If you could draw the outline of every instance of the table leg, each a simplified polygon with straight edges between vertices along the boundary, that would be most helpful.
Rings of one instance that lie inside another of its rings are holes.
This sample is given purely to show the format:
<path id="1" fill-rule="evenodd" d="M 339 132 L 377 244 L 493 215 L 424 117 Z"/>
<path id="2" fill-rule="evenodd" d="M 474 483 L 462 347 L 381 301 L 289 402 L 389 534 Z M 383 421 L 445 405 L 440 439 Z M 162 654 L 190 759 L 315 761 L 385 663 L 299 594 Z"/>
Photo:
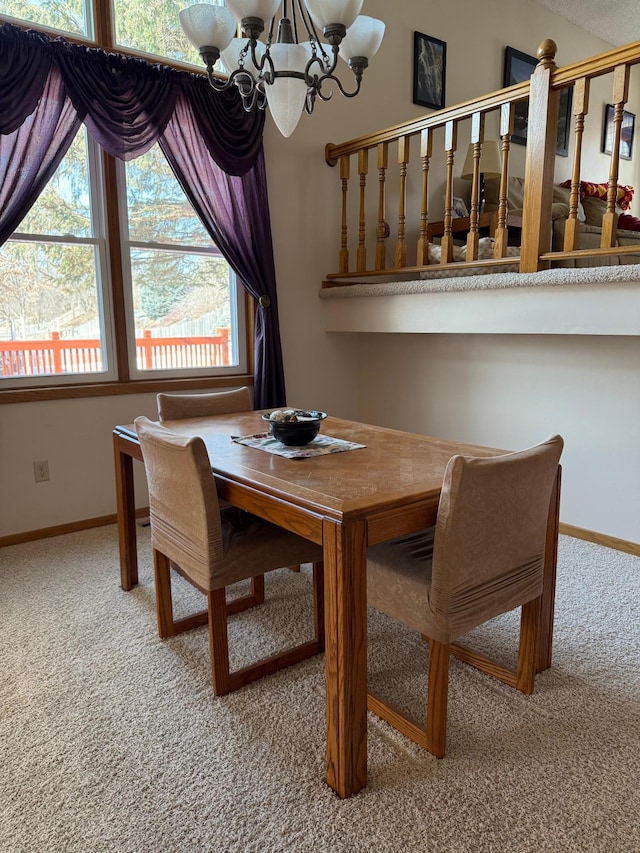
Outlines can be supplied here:
<path id="1" fill-rule="evenodd" d="M 114 432 L 114 453 L 117 511 L 117 521 L 119 541 L 121 583 L 122 590 L 129 591 L 138 581 L 137 546 L 133 470 L 133 457 L 123 449 L 123 439 Z"/>
<path id="2" fill-rule="evenodd" d="M 541 612 L 540 639 L 536 671 L 541 672 L 551 667 L 555 601 L 559 516 L 560 499 L 561 467 L 559 466 L 556 480 L 552 492 L 549 511 L 545 555 L 544 578 Z"/>
<path id="3" fill-rule="evenodd" d="M 325 579 L 326 675 L 327 783 L 341 797 L 345 798 L 356 793 L 366 785 L 367 777 L 367 634 L 366 624 L 367 608 L 366 583 L 366 522 L 361 519 L 339 523 L 325 519 L 323 523 L 323 546 Z"/>

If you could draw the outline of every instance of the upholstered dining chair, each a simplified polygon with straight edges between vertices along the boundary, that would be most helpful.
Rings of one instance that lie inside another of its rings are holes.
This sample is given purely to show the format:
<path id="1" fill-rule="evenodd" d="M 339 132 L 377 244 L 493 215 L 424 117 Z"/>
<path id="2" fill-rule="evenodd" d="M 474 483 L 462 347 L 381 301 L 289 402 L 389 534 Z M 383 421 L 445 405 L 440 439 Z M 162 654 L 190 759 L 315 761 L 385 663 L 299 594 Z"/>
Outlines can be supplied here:
<path id="1" fill-rule="evenodd" d="M 158 631 L 161 638 L 170 637 L 201 624 L 197 617 L 174 620 L 171 588 L 170 565 L 207 596 L 207 609 L 213 690 L 217 696 L 223 695 L 266 675 L 324 651 L 323 593 L 323 568 L 321 547 L 252 515 L 244 513 L 221 514 L 207 450 L 201 438 L 185 436 L 140 416 L 135 422 L 144 460 L 149 490 L 151 532 L 154 561 Z M 290 564 L 313 562 L 314 639 L 230 673 L 227 627 L 227 616 L 238 609 L 233 601 L 226 603 L 225 587 L 261 572 L 273 570 Z"/>
<path id="2" fill-rule="evenodd" d="M 370 691 L 367 708 L 438 757 L 444 757 L 446 740 L 449 662 L 451 654 L 529 695 L 534 690 L 547 529 L 551 499 L 563 446 L 562 437 L 555 435 L 540 444 L 522 451 L 490 458 L 452 457 L 446 468 L 435 527 L 369 547 L 367 558 L 368 604 L 421 633 L 429 643 L 429 662 L 426 725 L 424 729 Z M 455 642 L 462 635 L 495 617 L 522 606 L 517 670 L 509 669 Z"/>
<path id="3" fill-rule="evenodd" d="M 244 386 L 240 388 L 226 391 L 200 394 L 176 394 L 158 393 L 157 398 L 159 421 L 175 420 L 241 412 L 252 411 L 251 395 L 248 387 Z"/>
<path id="4" fill-rule="evenodd" d="M 250 391 L 246 385 L 239 388 L 212 393 L 188 394 L 173 394 L 161 393 L 157 394 L 158 415 L 160 422 L 252 411 L 252 403 Z M 264 574 L 260 573 L 251 579 L 251 593 L 235 603 L 245 609 L 264 603 Z M 219 498 L 221 510 L 228 512 L 231 505 Z"/>

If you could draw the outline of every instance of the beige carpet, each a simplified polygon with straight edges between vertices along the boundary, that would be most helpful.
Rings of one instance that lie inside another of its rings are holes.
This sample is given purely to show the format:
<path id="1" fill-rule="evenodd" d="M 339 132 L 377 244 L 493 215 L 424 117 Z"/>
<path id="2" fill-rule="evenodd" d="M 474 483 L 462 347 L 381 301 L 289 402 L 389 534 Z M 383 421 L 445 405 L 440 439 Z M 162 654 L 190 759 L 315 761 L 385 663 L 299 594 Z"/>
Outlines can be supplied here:
<path id="1" fill-rule="evenodd" d="M 324 659 L 313 659 L 219 700 L 212 695 L 205 629 L 162 643 L 157 637 L 147 529 L 140 534 L 141 585 L 128 595 L 118 588 L 116 529 L 109 527 L 0 550 L 0 849 L 1 853 L 119 852 L 276 851 L 447 851 L 592 851 L 634 853 L 640 850 L 640 695 L 639 558 L 561 537 L 554 666 L 538 678 L 535 696 L 525 697 L 459 663 L 452 663 L 448 755 L 437 761 L 377 719 L 369 716 L 369 787 L 357 797 L 341 802 L 324 784 Z M 268 651 L 305 633 L 310 625 L 310 577 L 282 570 L 267 578 L 267 604 L 233 618 L 230 639 L 238 663 L 245 654 Z M 403 704 L 419 717 L 424 701 L 427 648 L 419 638 L 372 612 L 370 619 L 370 679 L 378 690 L 404 696 Z M 513 646 L 514 619 L 494 621 L 483 632 L 483 642 L 499 651 Z M 202 603 L 182 582 L 176 595 L 183 606 Z"/>

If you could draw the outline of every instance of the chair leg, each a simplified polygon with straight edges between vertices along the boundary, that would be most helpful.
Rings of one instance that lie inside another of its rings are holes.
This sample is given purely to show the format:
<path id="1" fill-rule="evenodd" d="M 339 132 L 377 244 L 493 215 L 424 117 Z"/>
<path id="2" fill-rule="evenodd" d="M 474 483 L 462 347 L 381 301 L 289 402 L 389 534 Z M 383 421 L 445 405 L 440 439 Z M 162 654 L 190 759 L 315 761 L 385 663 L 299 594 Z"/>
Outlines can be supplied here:
<path id="1" fill-rule="evenodd" d="M 445 755 L 446 739 L 449 665 L 450 652 L 449 645 L 430 639 L 430 650 L 427 705 L 426 726 L 426 748 L 436 757 L 441 758 Z"/>
<path id="2" fill-rule="evenodd" d="M 369 690 L 366 698 L 368 710 L 387 722 L 401 733 L 438 758 L 444 757 L 446 744 L 448 681 L 450 646 L 422 635 L 429 644 L 428 692 L 426 706 L 426 726 L 422 728 L 409 719 L 397 706 L 385 701 Z"/>
<path id="3" fill-rule="evenodd" d="M 163 554 L 154 548 L 153 553 L 156 599 L 157 624 L 159 636 L 163 639 L 174 636 L 174 628 L 170 568 L 170 560 Z"/>
<path id="4" fill-rule="evenodd" d="M 251 578 L 251 592 L 247 595 L 228 601 L 226 605 L 227 616 L 233 615 L 247 610 L 253 607 L 264 603 L 265 595 L 264 575 L 262 574 Z"/>
<path id="5" fill-rule="evenodd" d="M 516 682 L 516 688 L 526 694 L 533 694 L 535 685 L 536 665 L 540 636 L 542 596 L 541 596 L 521 606 L 520 634 Z"/>
<path id="6" fill-rule="evenodd" d="M 279 671 L 323 652 L 325 647 L 324 606 L 324 564 L 320 562 L 313 565 L 314 623 L 314 639 L 257 661 L 233 672 L 229 668 L 228 643 L 226 618 L 229 606 L 225 606 L 224 590 L 208 592 L 209 610 L 209 622 L 213 688 L 215 695 L 220 696 L 238 689 L 261 678 Z"/>
<path id="7" fill-rule="evenodd" d="M 229 670 L 229 659 L 227 621 L 227 610 L 225 598 L 225 588 L 208 591 L 209 640 L 211 661 L 213 693 L 217 696 L 222 696 L 229 692 L 230 685 Z"/>
<path id="8" fill-rule="evenodd" d="M 265 597 L 265 587 L 264 574 L 262 574 L 251 578 L 251 584 L 252 594 L 256 605 L 264 603 Z"/>
<path id="9" fill-rule="evenodd" d="M 314 612 L 314 636 L 319 645 L 319 652 L 325 651 L 325 632 L 324 609 L 324 566 L 323 562 L 313 563 L 313 590 Z"/>

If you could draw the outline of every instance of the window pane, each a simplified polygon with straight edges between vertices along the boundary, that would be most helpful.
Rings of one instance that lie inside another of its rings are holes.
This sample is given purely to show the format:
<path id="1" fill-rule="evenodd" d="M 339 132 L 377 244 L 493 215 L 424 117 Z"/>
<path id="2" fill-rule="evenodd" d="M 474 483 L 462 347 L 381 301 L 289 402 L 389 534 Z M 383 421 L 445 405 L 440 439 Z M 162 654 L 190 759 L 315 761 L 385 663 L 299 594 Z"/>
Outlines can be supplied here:
<path id="1" fill-rule="evenodd" d="M 39 0 L 0 0 L 0 14 L 9 16 L 27 21 L 37 25 L 44 26 L 70 33 L 92 37 L 92 33 L 89 27 L 89 17 L 86 13 L 84 0 Z"/>
<path id="2" fill-rule="evenodd" d="M 106 359 L 102 337 L 96 276 L 97 250 L 93 245 L 51 244 L 9 241 L 0 250 L 0 371 L 3 378 L 90 373 L 106 371 Z"/>
<path id="3" fill-rule="evenodd" d="M 127 199 L 129 214 L 129 236 L 131 241 L 142 242 L 151 241 L 212 248 L 212 241 L 183 192 L 159 147 L 154 145 L 148 152 L 126 165 Z"/>
<path id="4" fill-rule="evenodd" d="M 8 388 L 30 377 L 41 377 L 36 384 L 54 384 L 64 378 L 74 381 L 87 374 L 101 374 L 102 379 L 114 377 L 106 353 L 109 309 L 103 305 L 102 287 L 106 277 L 102 274 L 104 250 L 100 215 L 96 213 L 101 196 L 98 164 L 89 158 L 90 149 L 85 131 L 77 135 L 55 174 L 15 234 L 0 250 L 0 375 Z"/>
<path id="5" fill-rule="evenodd" d="M 238 365 L 235 316 L 235 284 L 228 265 L 223 259 L 215 256 L 168 251 L 133 249 L 131 255 L 135 331 L 137 350 L 137 366 L 138 370 L 217 367 Z"/>
<path id="6" fill-rule="evenodd" d="M 92 237 L 91 208 L 86 135 L 81 131 L 77 135 L 56 172 L 18 228 L 19 233 L 27 233 L 57 235 L 71 234 L 75 237 Z"/>
<path id="7" fill-rule="evenodd" d="M 179 22 L 179 13 L 188 3 L 183 0 L 113 0 L 116 44 L 149 53 L 203 67 L 203 63 L 197 51 L 186 38 Z M 207 0 L 213 5 L 223 5 L 216 0 Z"/>

